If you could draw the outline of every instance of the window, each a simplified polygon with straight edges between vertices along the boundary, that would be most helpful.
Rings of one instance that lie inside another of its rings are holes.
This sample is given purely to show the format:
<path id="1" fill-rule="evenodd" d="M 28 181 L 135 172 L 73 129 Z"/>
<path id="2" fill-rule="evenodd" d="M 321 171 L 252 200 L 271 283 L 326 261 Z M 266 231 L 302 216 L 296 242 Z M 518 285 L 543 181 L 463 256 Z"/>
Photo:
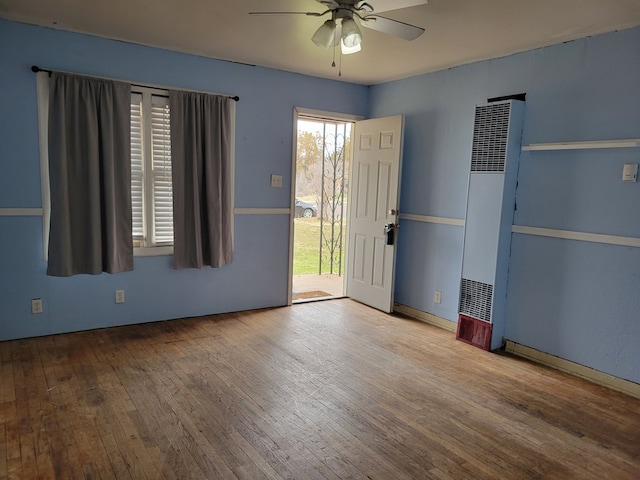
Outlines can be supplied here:
<path id="1" fill-rule="evenodd" d="M 132 230 L 135 256 L 170 255 L 174 253 L 173 199 L 169 91 L 162 89 L 136 85 L 132 85 L 130 112 L 131 150 Z M 38 112 L 43 221 L 43 248 L 44 260 L 48 262 L 48 251 L 51 213 L 48 144 L 49 77 L 46 71 L 36 73 L 38 106 Z M 230 203 L 227 207 L 233 213 L 233 192 L 235 125 L 235 103 L 232 102 L 230 130 L 224 134 L 229 136 L 230 152 L 230 172 L 224 183 L 229 190 Z M 230 218 L 231 225 L 224 230 L 233 233 L 233 214 Z"/>
<path id="2" fill-rule="evenodd" d="M 173 208 L 171 162 L 170 119 L 170 112 L 168 102 L 168 92 L 162 90 L 140 87 L 133 87 L 131 105 L 131 168 L 133 234 L 134 246 L 140 248 L 169 246 L 173 245 Z"/>

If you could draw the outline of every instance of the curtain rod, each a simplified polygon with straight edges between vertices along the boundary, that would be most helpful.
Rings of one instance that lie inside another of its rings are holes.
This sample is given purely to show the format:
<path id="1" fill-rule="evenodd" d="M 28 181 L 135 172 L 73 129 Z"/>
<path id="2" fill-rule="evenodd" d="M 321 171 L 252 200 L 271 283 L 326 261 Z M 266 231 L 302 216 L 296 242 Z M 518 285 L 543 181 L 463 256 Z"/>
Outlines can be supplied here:
<path id="1" fill-rule="evenodd" d="M 31 71 L 35 73 L 42 72 L 48 73 L 50 77 L 53 72 L 55 72 L 53 70 L 45 69 L 39 67 L 35 65 L 31 67 Z M 240 96 L 229 96 L 227 97 L 237 102 L 240 100 Z M 132 86 L 137 87 L 148 87 L 148 85 L 144 85 L 132 84 Z"/>

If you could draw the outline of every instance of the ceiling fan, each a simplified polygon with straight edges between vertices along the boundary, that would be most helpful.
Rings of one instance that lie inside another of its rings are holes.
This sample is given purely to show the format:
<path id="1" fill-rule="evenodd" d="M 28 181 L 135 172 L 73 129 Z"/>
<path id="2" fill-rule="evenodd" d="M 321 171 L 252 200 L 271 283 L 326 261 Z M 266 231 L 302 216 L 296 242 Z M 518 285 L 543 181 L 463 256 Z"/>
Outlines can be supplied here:
<path id="1" fill-rule="evenodd" d="M 315 0 L 327 8 L 322 12 L 273 11 L 255 12 L 248 12 L 252 15 L 302 15 L 320 17 L 330 14 L 331 18 L 327 20 L 316 30 L 311 39 L 319 47 L 328 48 L 340 45 L 342 54 L 352 54 L 361 50 L 362 34 L 355 19 L 358 19 L 361 26 L 399 37 L 408 40 L 413 40 L 417 38 L 424 32 L 423 28 L 381 16 L 377 13 L 427 4 L 429 0 Z"/>

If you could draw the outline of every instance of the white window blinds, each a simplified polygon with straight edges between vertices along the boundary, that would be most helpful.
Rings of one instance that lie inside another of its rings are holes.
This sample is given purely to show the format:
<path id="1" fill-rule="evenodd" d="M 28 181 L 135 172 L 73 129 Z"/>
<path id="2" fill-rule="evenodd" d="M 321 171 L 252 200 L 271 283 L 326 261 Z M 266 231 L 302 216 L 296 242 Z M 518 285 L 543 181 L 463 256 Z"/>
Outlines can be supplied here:
<path id="1" fill-rule="evenodd" d="M 173 208 L 171 162 L 170 113 L 167 98 L 153 95 L 152 98 L 151 119 L 152 150 L 153 186 L 154 218 L 154 228 L 155 238 L 154 245 L 173 245 Z"/>
<path id="2" fill-rule="evenodd" d="M 143 192 L 143 163 L 142 136 L 142 96 L 139 94 L 132 94 L 131 111 L 131 188 L 132 210 L 132 227 L 134 246 L 141 246 L 144 240 L 143 207 L 144 209 Z"/>
<path id="3" fill-rule="evenodd" d="M 170 114 L 166 92 L 147 88 L 143 88 L 132 94 L 131 109 L 131 165 L 133 232 L 135 246 L 140 247 L 166 246 L 173 244 L 173 209 L 171 163 Z"/>

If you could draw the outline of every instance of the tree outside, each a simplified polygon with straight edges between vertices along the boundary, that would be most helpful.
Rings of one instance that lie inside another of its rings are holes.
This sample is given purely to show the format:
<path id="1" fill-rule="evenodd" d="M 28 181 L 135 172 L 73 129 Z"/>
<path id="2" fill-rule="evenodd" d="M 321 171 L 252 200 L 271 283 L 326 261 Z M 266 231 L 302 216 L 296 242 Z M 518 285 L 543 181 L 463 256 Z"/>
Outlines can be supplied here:
<path id="1" fill-rule="evenodd" d="M 350 156 L 350 143 L 351 123 L 326 122 L 308 119 L 299 121 L 298 142 L 296 160 L 296 197 L 303 200 L 315 202 L 318 207 L 318 216 L 311 218 L 295 218 L 294 274 L 329 274 L 342 275 L 344 271 L 344 252 L 345 248 L 348 177 L 348 171 Z"/>

